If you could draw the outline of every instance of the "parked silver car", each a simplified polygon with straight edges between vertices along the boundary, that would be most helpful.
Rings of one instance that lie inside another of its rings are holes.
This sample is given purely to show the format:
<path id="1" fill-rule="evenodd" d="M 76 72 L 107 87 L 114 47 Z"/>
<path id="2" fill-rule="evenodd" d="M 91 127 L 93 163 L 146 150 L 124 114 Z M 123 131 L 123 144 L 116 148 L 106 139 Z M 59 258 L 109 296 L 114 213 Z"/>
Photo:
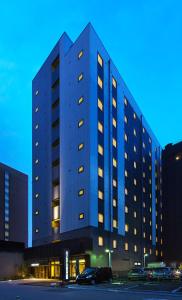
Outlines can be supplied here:
<path id="1" fill-rule="evenodd" d="M 143 268 L 135 268 L 131 269 L 128 273 L 128 279 L 131 280 L 145 280 L 147 279 L 147 275 Z"/>

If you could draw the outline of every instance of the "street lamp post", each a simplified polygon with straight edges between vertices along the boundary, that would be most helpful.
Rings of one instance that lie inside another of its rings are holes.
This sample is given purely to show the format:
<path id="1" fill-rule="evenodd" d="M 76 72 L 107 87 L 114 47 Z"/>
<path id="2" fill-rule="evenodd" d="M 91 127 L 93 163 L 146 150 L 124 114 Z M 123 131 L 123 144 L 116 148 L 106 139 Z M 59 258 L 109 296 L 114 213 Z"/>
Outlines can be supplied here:
<path id="1" fill-rule="evenodd" d="M 144 269 L 146 265 L 146 257 L 150 256 L 146 253 L 145 255 L 144 253 Z"/>
<path id="2" fill-rule="evenodd" d="M 106 248 L 105 252 L 108 253 L 108 264 L 111 269 L 112 267 L 112 256 L 113 250 L 107 249 Z"/>

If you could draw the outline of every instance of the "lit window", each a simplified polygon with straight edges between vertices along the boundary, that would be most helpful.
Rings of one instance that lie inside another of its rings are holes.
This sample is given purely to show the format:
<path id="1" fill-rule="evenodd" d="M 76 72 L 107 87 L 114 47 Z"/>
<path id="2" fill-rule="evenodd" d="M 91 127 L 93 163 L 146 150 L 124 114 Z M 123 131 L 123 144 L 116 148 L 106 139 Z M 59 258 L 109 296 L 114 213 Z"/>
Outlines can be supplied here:
<path id="1" fill-rule="evenodd" d="M 126 98 L 124 98 L 124 103 L 127 107 L 128 102 Z"/>
<path id="2" fill-rule="evenodd" d="M 98 129 L 102 134 L 103 132 L 103 126 L 99 121 L 98 123 Z"/>
<path id="3" fill-rule="evenodd" d="M 37 142 L 36 141 L 35 146 L 38 147 L 39 143 Z"/>
<path id="4" fill-rule="evenodd" d="M 158 256 L 158 250 L 156 250 L 156 256 Z"/>
<path id="5" fill-rule="evenodd" d="M 144 255 L 146 252 L 146 248 L 144 246 L 143 251 Z"/>
<path id="6" fill-rule="evenodd" d="M 124 118 L 125 123 L 127 124 L 128 122 L 128 120 L 126 116 Z"/>
<path id="7" fill-rule="evenodd" d="M 82 98 L 81 96 L 78 100 L 78 104 L 81 104 L 84 100 L 83 96 Z"/>
<path id="8" fill-rule="evenodd" d="M 112 121 L 114 127 L 115 127 L 116 129 L 117 123 L 116 121 L 114 117 Z"/>
<path id="9" fill-rule="evenodd" d="M 134 198 L 134 202 L 138 201 L 137 200 L 137 196 L 135 194 L 133 200 Z"/>
<path id="10" fill-rule="evenodd" d="M 146 206 L 145 202 L 143 202 L 143 208 L 147 207 Z"/>
<path id="11" fill-rule="evenodd" d="M 136 132 L 135 128 L 133 132 L 134 134 L 136 137 Z"/>
<path id="12" fill-rule="evenodd" d="M 127 251 L 128 251 L 129 247 L 128 248 L 128 243 L 125 243 L 124 246 L 124 250 Z"/>
<path id="13" fill-rule="evenodd" d="M 98 107 L 102 112 L 103 110 L 103 105 L 102 101 L 98 98 Z"/>
<path id="14" fill-rule="evenodd" d="M 83 196 L 84 194 L 84 189 L 80 189 L 78 192 L 78 196 Z"/>
<path id="15" fill-rule="evenodd" d="M 39 194 L 37 192 L 35 195 L 35 198 L 38 198 L 39 196 Z"/>
<path id="16" fill-rule="evenodd" d="M 84 171 L 84 167 L 82 166 L 81 165 L 78 169 L 78 173 L 82 173 Z"/>
<path id="17" fill-rule="evenodd" d="M 134 212 L 134 218 L 138 217 L 137 216 L 137 214 L 135 210 Z"/>
<path id="18" fill-rule="evenodd" d="M 39 125 L 37 123 L 35 126 L 36 131 L 39 127 Z"/>
<path id="19" fill-rule="evenodd" d="M 128 208 L 129 207 L 125 206 L 125 213 L 128 213 Z"/>
<path id="20" fill-rule="evenodd" d="M 37 113 L 39 109 L 40 108 L 36 107 L 35 112 Z"/>
<path id="21" fill-rule="evenodd" d="M 137 183 L 136 179 L 134 179 L 134 180 L 134 184 L 136 187 Z"/>
<path id="22" fill-rule="evenodd" d="M 136 114 L 134 112 L 133 116 L 135 120 L 136 118 Z"/>
<path id="23" fill-rule="evenodd" d="M 128 195 L 128 191 L 126 187 L 125 190 L 125 195 Z"/>
<path id="24" fill-rule="evenodd" d="M 151 157 L 151 152 L 149 152 L 149 156 Z"/>
<path id="25" fill-rule="evenodd" d="M 81 119 L 78 123 L 78 127 L 80 128 L 84 123 L 83 119 L 82 121 Z"/>
<path id="26" fill-rule="evenodd" d="M 146 191 L 145 187 L 143 187 L 143 193 L 147 192 Z"/>
<path id="27" fill-rule="evenodd" d="M 145 128 L 143 128 L 143 133 L 145 133 Z"/>
<path id="28" fill-rule="evenodd" d="M 116 167 L 117 167 L 117 161 L 114 157 L 113 159 L 113 166 Z"/>
<path id="29" fill-rule="evenodd" d="M 149 142 L 151 145 L 151 138 L 149 138 Z"/>
<path id="30" fill-rule="evenodd" d="M 113 186 L 116 187 L 117 187 L 117 182 L 114 178 L 113 180 Z"/>
<path id="31" fill-rule="evenodd" d="M 78 81 L 81 81 L 83 78 L 83 73 L 81 73 L 78 77 Z"/>
<path id="32" fill-rule="evenodd" d="M 143 238 L 146 238 L 146 232 L 143 232 Z"/>
<path id="33" fill-rule="evenodd" d="M 128 232 L 129 230 L 129 225 L 127 224 L 125 224 L 125 232 Z"/>
<path id="34" fill-rule="evenodd" d="M 98 54 L 97 59 L 98 57 L 98 62 L 102 68 L 103 64 L 103 60 L 99 53 Z"/>
<path id="35" fill-rule="evenodd" d="M 103 200 L 103 192 L 99 190 L 98 191 L 98 198 L 101 200 Z"/>
<path id="36" fill-rule="evenodd" d="M 37 229 L 36 227 L 35 232 L 38 233 L 39 231 L 38 227 Z"/>
<path id="37" fill-rule="evenodd" d="M 144 142 L 143 143 L 143 148 L 147 147 L 146 146 Z"/>
<path id="38" fill-rule="evenodd" d="M 152 240 L 152 235 L 150 235 L 150 240 Z"/>
<path id="39" fill-rule="evenodd" d="M 101 89 L 102 89 L 103 85 L 103 83 L 102 79 L 98 76 L 98 84 Z"/>
<path id="40" fill-rule="evenodd" d="M 117 105 L 115 98 L 113 96 L 112 100 L 112 104 L 116 109 Z"/>
<path id="41" fill-rule="evenodd" d="M 128 173 L 126 169 L 125 172 L 125 177 L 128 177 Z"/>
<path id="42" fill-rule="evenodd" d="M 125 141 L 127 142 L 128 140 L 128 138 L 126 134 L 124 136 Z"/>
<path id="43" fill-rule="evenodd" d="M 143 172 L 143 178 L 147 177 L 146 176 L 145 172 Z"/>
<path id="44" fill-rule="evenodd" d="M 117 241 L 115 240 L 113 240 L 113 249 L 116 249 L 117 247 Z"/>
<path id="45" fill-rule="evenodd" d="M 35 161 L 35 164 L 38 164 L 39 162 L 39 160 L 37 158 Z"/>
<path id="46" fill-rule="evenodd" d="M 128 155 L 125 151 L 124 157 L 125 155 L 125 159 L 128 159 Z"/>
<path id="47" fill-rule="evenodd" d="M 103 169 L 99 167 L 98 170 L 98 176 L 103 177 Z"/>
<path id="48" fill-rule="evenodd" d="M 136 253 L 138 250 L 137 245 L 134 245 L 134 252 Z"/>
<path id="49" fill-rule="evenodd" d="M 114 77 L 112 77 L 112 84 L 114 87 L 115 89 L 117 87 L 117 83 Z"/>
<path id="50" fill-rule="evenodd" d="M 39 90 L 36 90 L 35 95 L 37 96 L 39 94 Z"/>
<path id="51" fill-rule="evenodd" d="M 150 255 L 152 255 L 152 251 L 151 247 L 149 251 Z"/>
<path id="52" fill-rule="evenodd" d="M 143 159 L 143 163 L 147 162 L 146 161 L 144 156 Z"/>
<path id="53" fill-rule="evenodd" d="M 84 148 L 84 144 L 82 143 L 78 145 L 78 150 L 82 150 Z"/>
<path id="54" fill-rule="evenodd" d="M 146 219 L 144 215 L 143 219 L 143 223 L 146 223 Z"/>
<path id="55" fill-rule="evenodd" d="M 137 235 L 137 230 L 138 229 L 134 228 L 134 235 Z"/>
<path id="56" fill-rule="evenodd" d="M 35 215 L 38 215 L 39 213 L 39 211 L 37 209 L 35 212 Z"/>
<path id="57" fill-rule="evenodd" d="M 136 147 L 135 145 L 134 148 L 134 152 L 137 152 Z"/>
<path id="58" fill-rule="evenodd" d="M 100 155 L 104 155 L 103 154 L 104 151 L 102 146 L 100 145 L 98 145 L 98 152 Z"/>
<path id="59" fill-rule="evenodd" d="M 178 154 L 175 158 L 177 161 L 180 160 L 180 156 Z"/>
<path id="60" fill-rule="evenodd" d="M 117 207 L 117 203 L 116 199 L 113 199 L 113 207 Z"/>
<path id="61" fill-rule="evenodd" d="M 80 59 L 83 55 L 83 50 L 81 50 L 78 55 L 78 59 Z"/>
<path id="62" fill-rule="evenodd" d="M 98 216 L 98 221 L 99 223 L 103 223 L 104 222 L 104 218 L 103 214 L 99 213 Z"/>
<path id="63" fill-rule="evenodd" d="M 134 167 L 136 170 L 137 166 L 137 165 L 135 161 L 134 162 Z"/>
<path id="64" fill-rule="evenodd" d="M 103 237 L 99 236 L 98 239 L 98 246 L 103 246 L 104 242 L 103 241 Z"/>
<path id="65" fill-rule="evenodd" d="M 113 140 L 113 145 L 116 149 L 117 145 L 117 142 L 115 138 L 113 138 L 112 142 Z"/>
<path id="66" fill-rule="evenodd" d="M 115 219 L 113 219 L 113 228 L 117 228 L 117 220 Z"/>
<path id="67" fill-rule="evenodd" d="M 79 220 L 85 219 L 84 218 L 84 213 L 80 213 L 79 216 Z"/>
<path id="68" fill-rule="evenodd" d="M 39 180 L 39 176 L 36 176 L 35 179 L 37 182 Z"/>

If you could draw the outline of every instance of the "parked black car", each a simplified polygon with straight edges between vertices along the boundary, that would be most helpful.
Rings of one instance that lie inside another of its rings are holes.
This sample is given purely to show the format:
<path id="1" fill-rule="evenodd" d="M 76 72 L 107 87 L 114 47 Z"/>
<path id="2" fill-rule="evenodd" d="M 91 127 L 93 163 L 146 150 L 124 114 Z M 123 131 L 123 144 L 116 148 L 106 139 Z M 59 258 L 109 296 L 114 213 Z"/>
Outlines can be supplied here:
<path id="1" fill-rule="evenodd" d="M 95 268 L 89 267 L 91 268 L 86 268 L 82 273 L 77 276 L 76 281 L 79 284 L 85 283 L 90 284 L 100 283 L 102 282 L 111 281 L 112 279 L 112 272 L 111 268 L 107 267 Z"/>

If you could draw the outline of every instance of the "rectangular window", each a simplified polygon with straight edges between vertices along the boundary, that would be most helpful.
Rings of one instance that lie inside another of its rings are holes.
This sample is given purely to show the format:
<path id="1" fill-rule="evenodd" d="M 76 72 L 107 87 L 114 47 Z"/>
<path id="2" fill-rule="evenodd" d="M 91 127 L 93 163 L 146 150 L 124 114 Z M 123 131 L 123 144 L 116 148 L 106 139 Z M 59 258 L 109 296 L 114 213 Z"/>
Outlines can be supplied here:
<path id="1" fill-rule="evenodd" d="M 127 224 L 125 224 L 125 232 L 128 232 L 129 230 L 129 225 Z"/>
<path id="2" fill-rule="evenodd" d="M 83 96 L 82 98 L 81 96 L 78 100 L 78 104 L 81 104 L 84 100 Z"/>
<path id="3" fill-rule="evenodd" d="M 79 216 L 79 220 L 85 219 L 84 218 L 84 213 L 80 213 Z"/>
<path id="4" fill-rule="evenodd" d="M 117 167 L 117 161 L 114 157 L 113 159 L 113 166 L 116 167 Z"/>
<path id="5" fill-rule="evenodd" d="M 84 171 L 84 167 L 82 166 L 81 165 L 78 169 L 78 173 L 82 173 Z"/>
<path id="6" fill-rule="evenodd" d="M 113 219 L 113 228 L 117 228 L 117 220 L 115 219 Z"/>
<path id="7" fill-rule="evenodd" d="M 104 222 L 104 218 L 103 214 L 99 213 L 98 216 L 98 221 L 99 223 L 103 223 Z"/>
<path id="8" fill-rule="evenodd" d="M 98 54 L 98 58 L 97 56 L 98 60 L 98 62 L 102 68 L 103 64 L 103 60 L 99 53 Z"/>
<path id="9" fill-rule="evenodd" d="M 116 109 L 117 105 L 115 98 L 113 96 L 112 101 L 113 108 L 114 106 Z"/>
<path id="10" fill-rule="evenodd" d="M 78 81 L 80 82 L 83 78 L 83 73 L 81 73 L 78 77 Z"/>
<path id="11" fill-rule="evenodd" d="M 102 146 L 100 145 L 98 145 L 98 152 L 100 155 L 104 155 L 103 154 L 104 151 Z"/>
<path id="12" fill-rule="evenodd" d="M 103 192 L 99 190 L 98 191 L 98 198 L 101 200 L 103 200 Z"/>
<path id="13" fill-rule="evenodd" d="M 102 79 L 98 76 L 98 84 L 101 89 L 103 88 L 103 83 Z"/>
<path id="14" fill-rule="evenodd" d="M 84 189 L 80 189 L 78 192 L 78 196 L 83 196 L 84 194 Z"/>
<path id="15" fill-rule="evenodd" d="M 113 122 L 112 122 L 114 127 L 116 128 L 117 127 L 117 123 L 115 119 L 116 118 L 113 118 Z"/>
<path id="16" fill-rule="evenodd" d="M 117 241 L 115 240 L 113 240 L 113 249 L 116 249 L 117 247 Z"/>
<path id="17" fill-rule="evenodd" d="M 78 55 L 78 59 L 80 59 L 83 55 L 83 50 L 81 50 Z"/>
<path id="18" fill-rule="evenodd" d="M 103 132 L 103 126 L 99 121 L 98 123 L 98 129 L 102 134 Z"/>
<path id="19" fill-rule="evenodd" d="M 124 247 L 125 251 L 128 251 L 129 247 L 128 248 L 128 243 L 125 243 Z"/>
<path id="20" fill-rule="evenodd" d="M 101 177 L 103 177 L 103 169 L 99 167 L 98 170 L 98 175 Z"/>
<path id="21" fill-rule="evenodd" d="M 117 146 L 117 143 L 115 138 L 113 138 L 112 142 L 113 140 L 113 145 L 116 149 Z"/>
<path id="22" fill-rule="evenodd" d="M 134 228 L 134 235 L 137 235 L 137 230 L 138 229 Z"/>
<path id="23" fill-rule="evenodd" d="M 84 148 L 84 144 L 82 143 L 78 145 L 78 149 L 79 151 L 83 149 Z"/>
<path id="24" fill-rule="evenodd" d="M 117 87 L 117 83 L 114 77 L 112 77 L 112 84 L 115 89 Z"/>
<path id="25" fill-rule="evenodd" d="M 103 110 L 103 105 L 102 101 L 98 98 L 98 107 L 102 112 Z"/>
<path id="26" fill-rule="evenodd" d="M 103 238 L 104 237 L 100 236 L 98 238 L 98 246 L 103 246 L 104 244 Z"/>
<path id="27" fill-rule="evenodd" d="M 117 203 L 116 199 L 113 199 L 113 207 L 117 207 Z"/>
<path id="28" fill-rule="evenodd" d="M 83 127 L 84 121 L 83 119 L 79 121 L 78 124 L 79 129 L 82 125 Z"/>
<path id="29" fill-rule="evenodd" d="M 128 206 L 125 206 L 125 213 L 128 213 Z"/>
<path id="30" fill-rule="evenodd" d="M 134 252 L 136 253 L 138 250 L 137 245 L 134 245 Z"/>

